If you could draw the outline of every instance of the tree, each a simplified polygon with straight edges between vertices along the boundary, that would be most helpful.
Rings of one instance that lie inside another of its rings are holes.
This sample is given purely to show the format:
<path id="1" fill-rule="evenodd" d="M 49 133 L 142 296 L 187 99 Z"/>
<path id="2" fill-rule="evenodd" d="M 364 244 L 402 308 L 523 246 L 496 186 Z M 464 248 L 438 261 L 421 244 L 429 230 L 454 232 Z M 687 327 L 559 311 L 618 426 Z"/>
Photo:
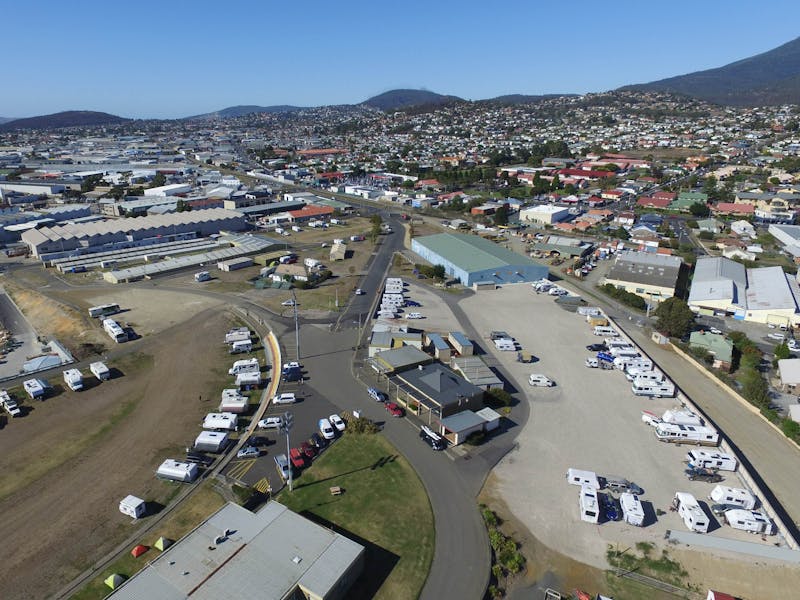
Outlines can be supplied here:
<path id="1" fill-rule="evenodd" d="M 629 233 L 624 227 L 621 226 L 617 228 L 613 235 L 621 240 L 627 240 L 631 237 Z"/>
<path id="2" fill-rule="evenodd" d="M 153 188 L 162 186 L 166 184 L 166 178 L 164 174 L 159 172 L 155 175 L 153 179 L 150 187 Z"/>
<path id="3" fill-rule="evenodd" d="M 696 217 L 706 217 L 710 215 L 710 210 L 707 204 L 700 202 L 696 202 L 689 207 L 689 210 L 692 215 Z"/>
<path id="4" fill-rule="evenodd" d="M 507 225 L 509 220 L 508 217 L 508 209 L 505 205 L 501 205 L 496 211 L 494 215 L 494 223 L 497 225 Z"/>
<path id="5" fill-rule="evenodd" d="M 694 318 L 694 314 L 685 301 L 679 298 L 672 297 L 660 303 L 654 313 L 657 318 L 656 328 L 662 333 L 668 336 L 682 338 L 689 330 Z"/>
<path id="6" fill-rule="evenodd" d="M 785 359 L 791 358 L 791 352 L 786 342 L 784 342 L 775 346 L 774 355 L 775 361 Z"/>

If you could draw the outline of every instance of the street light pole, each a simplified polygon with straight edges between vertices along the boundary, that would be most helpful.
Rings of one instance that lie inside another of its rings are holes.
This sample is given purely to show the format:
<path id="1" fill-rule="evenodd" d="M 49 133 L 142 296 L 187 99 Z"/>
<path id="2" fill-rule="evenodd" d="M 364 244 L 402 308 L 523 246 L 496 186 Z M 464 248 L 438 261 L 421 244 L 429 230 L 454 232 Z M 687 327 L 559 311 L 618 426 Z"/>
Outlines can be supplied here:
<path id="1" fill-rule="evenodd" d="M 300 360 L 300 345 L 299 330 L 298 315 L 296 295 L 294 289 L 292 291 L 293 309 L 295 328 L 296 354 L 298 364 Z"/>
<path id="2" fill-rule="evenodd" d="M 287 450 L 286 455 L 288 463 L 289 476 L 288 481 L 290 493 L 293 489 L 293 469 L 290 454 L 290 431 L 293 425 L 293 413 L 289 411 L 284 413 L 282 425 L 286 436 L 286 444 Z"/>

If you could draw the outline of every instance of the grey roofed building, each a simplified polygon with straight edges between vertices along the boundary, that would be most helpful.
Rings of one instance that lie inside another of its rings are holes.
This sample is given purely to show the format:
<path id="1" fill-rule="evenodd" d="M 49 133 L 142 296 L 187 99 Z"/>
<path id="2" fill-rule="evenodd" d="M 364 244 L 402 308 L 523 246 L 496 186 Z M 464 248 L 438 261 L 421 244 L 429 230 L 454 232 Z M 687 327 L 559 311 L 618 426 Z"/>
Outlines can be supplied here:
<path id="1" fill-rule="evenodd" d="M 447 274 L 467 286 L 482 282 L 507 283 L 516 283 L 533 281 L 547 276 L 548 268 L 489 240 L 473 235 L 450 233 L 442 233 L 412 239 L 412 251 L 433 265 L 443 265 Z"/>
<path id="2" fill-rule="evenodd" d="M 431 362 L 433 358 L 415 346 L 405 345 L 400 347 L 382 351 L 376 352 L 371 360 L 371 363 L 374 369 L 382 373 L 391 373 L 401 371 L 412 368 L 419 365 Z"/>
<path id="3" fill-rule="evenodd" d="M 480 356 L 473 355 L 469 356 L 461 356 L 453 358 L 451 363 L 455 371 L 459 373 L 470 383 L 485 390 L 496 389 L 504 389 L 504 383 Z"/>
<path id="4" fill-rule="evenodd" d="M 606 278 L 609 279 L 649 285 L 654 286 L 675 288 L 679 277 L 682 259 L 676 256 L 637 252 L 625 251 L 617 254 L 615 261 Z"/>
<path id="5" fill-rule="evenodd" d="M 773 223 L 769 225 L 768 232 L 782 243 L 786 251 L 790 253 L 795 257 L 800 257 L 800 225 L 786 225 Z"/>
<path id="6" fill-rule="evenodd" d="M 426 365 L 420 365 L 416 368 L 399 373 L 393 377 L 392 381 L 398 385 L 407 396 L 420 404 L 421 410 L 428 410 L 440 417 L 445 417 L 464 410 L 478 410 L 483 407 L 483 390 L 465 380 L 447 367 L 437 363 Z"/>
<path id="7" fill-rule="evenodd" d="M 184 600 L 190 597 L 194 600 L 254 600 L 282 600 L 288 598 L 307 597 L 334 600 L 346 597 L 347 591 L 363 570 L 365 547 L 291 511 L 279 503 L 270 501 L 255 514 L 233 503 L 226 504 L 183 538 L 155 557 L 138 573 L 115 590 L 109 597 L 119 600 Z"/>
<path id="8" fill-rule="evenodd" d="M 593 247 L 591 243 L 578 239 L 561 236 L 550 235 L 546 240 L 535 244 L 534 249 L 544 253 L 550 253 L 557 252 L 559 255 L 573 257 L 583 257 L 590 253 Z"/>
<path id="9" fill-rule="evenodd" d="M 455 445 L 462 443 L 473 433 L 478 431 L 482 431 L 486 425 L 486 420 L 471 410 L 465 410 L 440 419 L 441 428 L 440 433 L 449 441 Z"/>
<path id="10" fill-rule="evenodd" d="M 690 306 L 704 307 L 708 303 L 713 303 L 714 307 L 723 302 L 743 310 L 746 306 L 747 273 L 744 265 L 723 257 L 699 257 L 696 264 L 688 301 Z"/>
<path id="11" fill-rule="evenodd" d="M 757 310 L 777 310 L 782 309 L 797 310 L 797 297 L 798 291 L 796 282 L 786 274 L 780 266 L 747 269 L 748 288 L 746 294 L 748 311 Z"/>

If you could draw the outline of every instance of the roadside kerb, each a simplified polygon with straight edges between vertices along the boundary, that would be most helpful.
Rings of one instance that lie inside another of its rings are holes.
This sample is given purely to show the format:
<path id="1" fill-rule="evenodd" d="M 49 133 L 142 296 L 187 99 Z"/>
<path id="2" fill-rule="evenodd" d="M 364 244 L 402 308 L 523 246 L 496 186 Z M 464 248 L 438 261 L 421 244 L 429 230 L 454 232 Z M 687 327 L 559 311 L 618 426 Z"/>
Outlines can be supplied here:
<path id="1" fill-rule="evenodd" d="M 798 550 L 798 543 L 781 517 L 781 512 L 776 510 L 768 498 L 774 494 L 763 486 L 756 483 L 745 464 L 749 464 L 744 454 L 730 446 L 724 434 L 715 424 L 714 426 L 721 434 L 720 448 L 726 452 L 735 456 L 739 462 L 739 467 L 737 471 L 746 484 L 759 493 L 762 506 L 769 517 L 773 519 L 790 548 Z M 697 414 L 702 415 L 707 422 L 713 423 L 706 413 L 695 404 L 673 381 L 677 392 L 676 399 Z M 628 343 L 635 347 L 641 354 L 650 358 L 645 351 L 628 336 L 618 322 L 604 312 L 605 317 Z M 678 354 L 695 366 L 703 371 L 704 375 L 712 377 L 716 383 L 723 385 L 695 361 L 685 353 L 676 348 Z M 746 403 L 750 409 L 756 410 L 740 396 L 740 401 Z M 781 437 L 785 438 L 781 431 L 776 429 Z M 658 364 L 653 359 L 653 365 Z M 662 370 L 666 376 L 666 371 Z M 763 415 L 758 415 L 763 419 Z"/>

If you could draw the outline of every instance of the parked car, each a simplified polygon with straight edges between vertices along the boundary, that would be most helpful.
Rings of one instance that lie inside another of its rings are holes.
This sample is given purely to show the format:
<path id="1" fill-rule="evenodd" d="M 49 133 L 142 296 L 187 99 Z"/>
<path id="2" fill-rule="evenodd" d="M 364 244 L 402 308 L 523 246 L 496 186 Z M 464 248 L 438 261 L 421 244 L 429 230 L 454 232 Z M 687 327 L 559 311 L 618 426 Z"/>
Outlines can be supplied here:
<path id="1" fill-rule="evenodd" d="M 720 329 L 713 327 L 709 327 L 708 330 L 710 333 L 720 335 L 723 333 Z"/>
<path id="2" fill-rule="evenodd" d="M 266 417 L 258 422 L 257 427 L 264 429 L 279 429 L 282 425 L 282 417 L 278 416 L 269 416 L 271 417 Z"/>
<path id="3" fill-rule="evenodd" d="M 386 394 L 375 388 L 368 388 L 368 394 L 375 400 L 379 402 L 383 402 L 387 399 Z"/>
<path id="4" fill-rule="evenodd" d="M 313 444 L 308 441 L 303 441 L 300 448 L 303 453 L 309 460 L 314 458 L 317 453 L 316 449 Z"/>
<path id="5" fill-rule="evenodd" d="M 237 458 L 256 458 L 260 456 L 260 452 L 258 448 L 250 445 L 244 445 L 237 453 Z"/>
<path id="6" fill-rule="evenodd" d="M 423 306 L 419 302 L 411 300 L 407 300 L 406 302 L 406 306 L 411 307 L 419 307 Z"/>
<path id="7" fill-rule="evenodd" d="M 283 382 L 290 382 L 299 381 L 302 377 L 302 372 L 300 368 L 293 368 L 283 372 Z"/>
<path id="8" fill-rule="evenodd" d="M 322 436 L 325 440 L 331 440 L 335 438 L 335 432 L 329 421 L 325 418 L 320 418 L 318 424 L 319 429 Z"/>
<path id="9" fill-rule="evenodd" d="M 293 467 L 297 469 L 301 469 L 305 467 L 305 459 L 303 454 L 299 448 L 292 448 L 290 451 L 290 460 Z"/>
<path id="10" fill-rule="evenodd" d="M 586 347 L 587 350 L 593 352 L 606 352 L 608 349 L 605 343 L 597 343 L 595 344 L 591 344 L 587 346 Z"/>
<path id="11" fill-rule="evenodd" d="M 331 414 L 328 419 L 329 421 L 337 431 L 342 432 L 345 430 L 346 426 L 345 422 L 341 418 L 338 414 Z"/>
<path id="12" fill-rule="evenodd" d="M 259 447 L 269 445 L 270 441 L 267 437 L 254 435 L 249 437 L 246 444 L 253 447 Z"/>
<path id="13" fill-rule="evenodd" d="M 610 495 L 603 494 L 601 497 L 603 513 L 607 521 L 618 521 L 621 517 L 621 509 L 616 505 L 616 501 Z"/>
<path id="14" fill-rule="evenodd" d="M 277 395 L 272 398 L 272 404 L 291 404 L 296 402 L 296 398 L 295 394 L 290 392 L 291 393 L 282 393 Z"/>
<path id="15" fill-rule="evenodd" d="M 283 480 L 288 480 L 290 472 L 290 465 L 288 459 L 285 454 L 280 454 L 276 456 L 275 455 L 274 459 L 278 471 Z"/>
<path id="16" fill-rule="evenodd" d="M 780 341 L 784 341 L 786 339 L 785 338 L 784 334 L 779 333 L 775 332 L 776 333 L 771 333 L 767 334 L 767 338 Z"/>
<path id="17" fill-rule="evenodd" d="M 402 417 L 404 413 L 402 408 L 393 402 L 386 402 L 384 405 L 387 411 L 394 417 Z"/>
<path id="18" fill-rule="evenodd" d="M 712 469 L 704 468 L 690 468 L 685 470 L 685 474 L 690 481 L 701 481 L 709 483 L 718 483 L 724 480 L 722 475 Z"/>
<path id="19" fill-rule="evenodd" d="M 283 364 L 282 371 L 285 373 L 291 370 L 296 369 L 300 369 L 301 365 L 297 362 L 295 361 L 291 361 L 293 362 L 288 362 Z"/>
<path id="20" fill-rule="evenodd" d="M 309 442 L 316 448 L 318 452 L 325 448 L 327 444 L 326 442 L 318 433 L 314 432 L 310 437 Z"/>
<path id="21" fill-rule="evenodd" d="M 418 312 L 412 312 L 407 314 L 406 318 L 409 319 L 420 319 L 424 318 L 422 314 Z"/>
<path id="22" fill-rule="evenodd" d="M 364 293 L 364 292 L 361 288 L 357 288 L 355 291 L 355 295 L 363 295 Z"/>
<path id="23" fill-rule="evenodd" d="M 797 352 L 800 351 L 800 343 L 796 339 L 792 338 L 787 343 L 789 350 Z"/>

